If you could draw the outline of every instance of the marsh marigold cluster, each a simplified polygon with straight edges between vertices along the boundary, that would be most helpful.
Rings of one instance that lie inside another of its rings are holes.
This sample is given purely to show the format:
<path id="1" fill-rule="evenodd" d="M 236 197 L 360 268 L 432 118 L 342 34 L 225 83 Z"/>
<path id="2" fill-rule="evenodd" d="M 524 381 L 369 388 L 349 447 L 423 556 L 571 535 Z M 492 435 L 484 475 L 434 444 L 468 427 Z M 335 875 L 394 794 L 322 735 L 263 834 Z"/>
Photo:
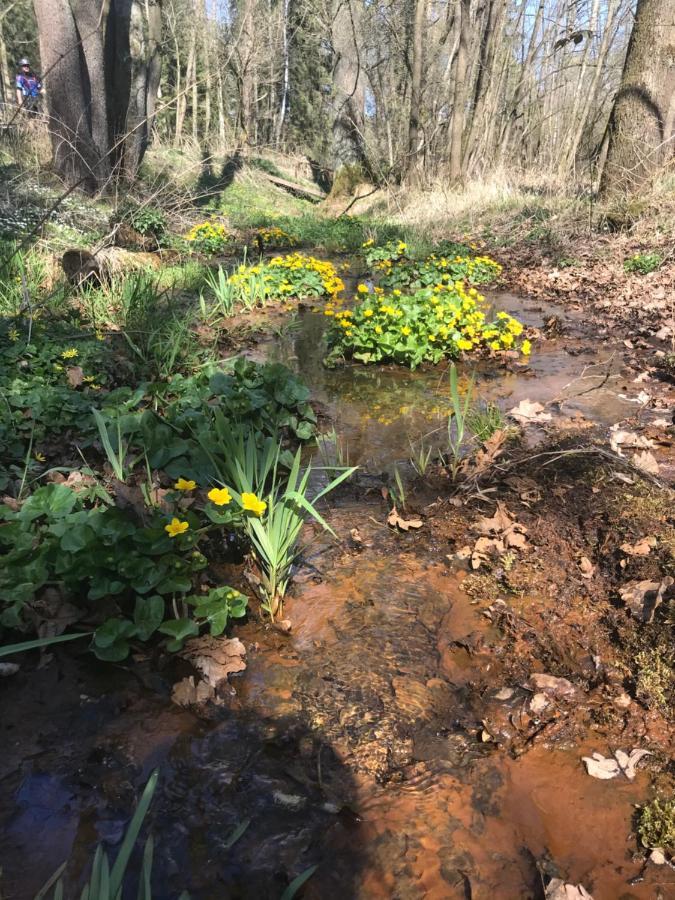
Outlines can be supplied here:
<path id="1" fill-rule="evenodd" d="M 378 286 L 372 292 L 363 286 L 357 287 L 360 303 L 353 309 L 338 309 L 328 306 L 325 314 L 334 317 L 335 323 L 330 335 L 331 357 L 345 356 L 367 363 L 394 361 L 415 368 L 423 362 L 438 363 L 441 359 L 457 357 L 460 352 L 517 350 L 526 355 L 530 352 L 530 342 L 522 339 L 523 324 L 505 312 L 498 312 L 493 320 L 487 321 L 484 299 L 474 287 L 468 287 L 461 281 L 450 283 L 439 283 L 411 294 L 396 288 L 389 292 Z"/>
<path id="2" fill-rule="evenodd" d="M 221 223 L 212 220 L 194 225 L 186 235 L 185 239 L 201 252 L 211 254 L 222 252 L 230 240 L 230 234 L 225 226 Z"/>
<path id="3" fill-rule="evenodd" d="M 309 298 L 313 297 L 335 299 L 344 289 L 344 284 L 333 265 L 329 262 L 299 253 L 275 256 L 268 261 L 252 266 L 240 266 L 230 279 L 230 283 L 237 287 L 245 294 L 259 287 L 259 280 L 262 279 L 265 287 L 265 295 L 267 299 Z"/>

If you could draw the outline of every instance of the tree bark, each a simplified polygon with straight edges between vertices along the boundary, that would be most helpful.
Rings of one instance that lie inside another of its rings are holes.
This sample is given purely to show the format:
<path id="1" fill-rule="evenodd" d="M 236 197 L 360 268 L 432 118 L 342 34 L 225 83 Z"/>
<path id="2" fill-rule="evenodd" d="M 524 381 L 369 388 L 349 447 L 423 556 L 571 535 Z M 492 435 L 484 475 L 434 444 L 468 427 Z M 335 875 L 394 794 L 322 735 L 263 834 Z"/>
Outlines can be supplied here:
<path id="1" fill-rule="evenodd" d="M 420 118 L 422 109 L 423 67 L 427 11 L 427 0 L 415 0 L 412 45 L 412 60 L 411 97 L 408 136 L 408 173 L 410 180 L 417 183 L 421 180 Z"/>
<path id="2" fill-rule="evenodd" d="M 331 33 L 334 58 L 333 63 L 333 106 L 332 149 L 333 165 L 337 175 L 340 168 L 350 167 L 367 169 L 364 134 L 365 79 L 358 45 L 357 10 L 352 0 L 335 0 Z"/>
<path id="3" fill-rule="evenodd" d="M 109 109 L 109 137 L 117 172 L 127 181 L 135 177 L 148 144 L 153 124 L 156 100 L 161 72 L 159 49 L 161 38 L 161 0 L 110 0 L 107 41 L 107 86 Z M 85 4 L 92 0 L 79 0 Z"/>
<path id="4" fill-rule="evenodd" d="M 641 189 L 673 155 L 673 116 L 675 93 L 675 0 L 638 0 L 636 16 L 629 44 L 619 92 L 615 100 L 608 128 L 608 149 L 601 180 L 600 193 L 604 198 L 633 193 Z"/>
<path id="5" fill-rule="evenodd" d="M 148 142 L 153 120 L 160 75 L 159 45 L 161 30 L 161 0 L 33 0 L 39 30 L 42 68 L 47 74 L 46 92 L 55 168 L 69 187 L 78 186 L 92 193 L 106 189 L 112 172 L 126 179 L 134 178 Z"/>
<path id="6" fill-rule="evenodd" d="M 457 0 L 457 6 L 456 15 L 459 41 L 456 60 L 451 131 L 450 164 L 450 180 L 456 182 L 461 181 L 463 176 L 463 143 L 466 100 L 467 96 L 468 52 L 468 43 L 470 0 Z"/>
<path id="7" fill-rule="evenodd" d="M 103 187 L 110 172 L 110 159 L 96 144 L 92 130 L 91 97 L 105 97 L 105 78 L 99 55 L 90 49 L 95 42 L 95 35 L 79 34 L 72 4 L 66 0 L 33 0 L 39 30 L 42 69 L 49 72 L 47 90 L 50 130 L 55 168 L 68 187 L 80 186 L 91 194 Z M 82 47 L 83 39 L 90 47 L 89 60 Z"/>

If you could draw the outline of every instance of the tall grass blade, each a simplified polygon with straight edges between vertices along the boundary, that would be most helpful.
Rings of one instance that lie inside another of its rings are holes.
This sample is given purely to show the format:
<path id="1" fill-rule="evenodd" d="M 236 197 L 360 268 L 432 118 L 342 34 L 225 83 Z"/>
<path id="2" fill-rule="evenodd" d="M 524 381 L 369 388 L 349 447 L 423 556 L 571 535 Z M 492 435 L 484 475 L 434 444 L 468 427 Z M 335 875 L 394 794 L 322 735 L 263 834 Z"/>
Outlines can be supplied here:
<path id="1" fill-rule="evenodd" d="M 159 770 L 155 770 L 151 775 L 142 794 L 135 812 L 128 827 L 121 847 L 110 875 L 110 889 L 113 896 L 121 888 L 124 875 L 130 856 L 148 810 L 157 785 Z"/>
<path id="2" fill-rule="evenodd" d="M 91 637 L 91 633 L 87 632 L 72 634 L 65 634 L 57 636 L 37 639 L 8 645 L 0 646 L 0 658 L 33 649 L 36 649 L 85 637 Z"/>

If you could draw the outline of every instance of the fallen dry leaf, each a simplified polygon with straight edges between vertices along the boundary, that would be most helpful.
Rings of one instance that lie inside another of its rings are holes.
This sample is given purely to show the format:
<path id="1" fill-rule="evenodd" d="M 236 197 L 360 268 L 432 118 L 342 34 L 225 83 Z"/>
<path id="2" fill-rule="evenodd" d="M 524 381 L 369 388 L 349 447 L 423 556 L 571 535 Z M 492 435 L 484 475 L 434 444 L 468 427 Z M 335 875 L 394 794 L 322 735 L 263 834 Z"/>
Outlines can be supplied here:
<path id="1" fill-rule="evenodd" d="M 192 664 L 202 675 L 206 683 L 214 689 L 231 674 L 246 670 L 246 650 L 244 644 L 237 638 L 226 638 L 204 635 L 188 641 L 178 655 Z"/>
<path id="2" fill-rule="evenodd" d="M 523 549 L 527 546 L 527 527 L 517 522 L 504 503 L 497 501 L 497 508 L 493 517 L 482 517 L 474 524 L 474 529 L 484 535 L 494 535 L 503 545 L 504 549 L 514 548 Z"/>
<path id="3" fill-rule="evenodd" d="M 647 556 L 657 544 L 657 539 L 653 536 L 649 536 L 643 538 L 634 544 L 625 543 L 620 546 L 620 550 L 630 556 Z"/>
<path id="4" fill-rule="evenodd" d="M 549 699 L 545 693 L 541 692 L 533 695 L 528 705 L 528 708 L 530 712 L 536 715 L 542 712 L 549 704 Z"/>
<path id="5" fill-rule="evenodd" d="M 81 386 L 83 382 L 84 374 L 82 367 L 78 366 L 68 367 L 66 370 L 67 379 L 71 387 L 77 387 Z"/>
<path id="6" fill-rule="evenodd" d="M 494 698 L 497 700 L 504 701 L 508 700 L 512 698 L 515 692 L 513 688 L 506 687 L 501 689 L 495 694 Z"/>
<path id="7" fill-rule="evenodd" d="M 552 418 L 551 414 L 544 412 L 545 408 L 542 404 L 527 399 L 523 399 L 518 406 L 509 410 L 508 415 L 515 419 L 522 425 L 537 423 L 549 422 Z"/>
<path id="8" fill-rule="evenodd" d="M 7 662 L 5 663 L 0 663 L 0 677 L 8 677 L 18 673 L 20 669 L 20 665 L 16 663 Z"/>
<path id="9" fill-rule="evenodd" d="M 575 687 L 567 678 L 557 677 L 544 673 L 533 673 L 525 684 L 525 687 L 536 692 L 542 692 L 560 697 L 572 696 L 575 692 Z"/>
<path id="10" fill-rule="evenodd" d="M 506 431 L 500 429 L 496 431 L 484 442 L 477 452 L 465 460 L 462 467 L 465 474 L 478 475 L 482 474 L 491 468 L 497 458 L 503 451 L 507 435 Z"/>
<path id="11" fill-rule="evenodd" d="M 620 597 L 634 616 L 647 624 L 653 620 L 655 611 L 661 603 L 666 592 L 673 584 L 674 580 L 672 576 L 667 576 L 660 582 L 646 580 L 642 581 L 630 582 L 619 590 Z"/>
<path id="12" fill-rule="evenodd" d="M 417 529 L 423 527 L 423 521 L 417 518 L 405 520 L 400 516 L 395 506 L 394 505 L 389 514 L 387 520 L 387 524 L 390 526 L 407 532 L 411 529 Z"/>
<path id="13" fill-rule="evenodd" d="M 603 757 L 599 752 L 594 752 L 591 757 L 581 757 L 584 763 L 588 774 L 597 779 L 604 780 L 609 780 L 615 778 L 620 774 L 620 770 L 618 762 L 613 757 L 607 758 Z"/>
<path id="14" fill-rule="evenodd" d="M 610 446 L 613 452 L 619 455 L 623 455 L 621 448 L 624 447 L 632 449 L 653 449 L 655 445 L 653 441 L 643 436 L 627 431 L 619 429 L 618 426 L 613 426 L 610 430 Z"/>
<path id="15" fill-rule="evenodd" d="M 568 883 L 564 883 L 561 879 L 553 878 L 546 889 L 545 896 L 545 900 L 593 900 L 593 897 L 585 889 L 581 884 L 575 885 Z"/>
<path id="16" fill-rule="evenodd" d="M 579 565 L 582 577 L 586 578 L 590 578 L 594 575 L 595 568 L 591 562 L 586 556 L 582 556 L 579 561 Z"/>
<path id="17" fill-rule="evenodd" d="M 615 751 L 615 757 L 619 765 L 621 770 L 631 782 L 635 778 L 637 765 L 642 758 L 651 755 L 649 751 L 642 749 L 633 749 L 630 754 L 620 749 Z"/>
<path id="18" fill-rule="evenodd" d="M 653 455 L 647 449 L 633 455 L 633 464 L 641 470 L 649 474 L 658 475 L 659 471 L 659 464 Z"/>
<path id="19" fill-rule="evenodd" d="M 482 563 L 487 562 L 493 554 L 500 555 L 507 551 L 504 542 L 498 538 L 480 537 L 477 540 L 471 553 L 471 565 L 474 570 L 478 569 Z"/>
<path id="20" fill-rule="evenodd" d="M 591 757 L 582 757 L 588 774 L 595 778 L 602 780 L 609 780 L 617 777 L 621 774 L 625 775 L 627 779 L 631 781 L 635 779 L 637 763 L 644 757 L 652 754 L 648 751 L 636 748 L 632 750 L 629 754 L 621 750 L 616 750 L 613 757 L 605 757 L 597 751 L 593 753 Z"/>
<path id="21" fill-rule="evenodd" d="M 205 682 L 200 680 L 196 682 L 194 676 L 189 676 L 174 684 L 171 699 L 177 705 L 186 707 L 193 706 L 200 706 L 208 702 L 212 702 L 218 705 L 222 704 L 222 700 L 216 695 L 215 688 Z"/>

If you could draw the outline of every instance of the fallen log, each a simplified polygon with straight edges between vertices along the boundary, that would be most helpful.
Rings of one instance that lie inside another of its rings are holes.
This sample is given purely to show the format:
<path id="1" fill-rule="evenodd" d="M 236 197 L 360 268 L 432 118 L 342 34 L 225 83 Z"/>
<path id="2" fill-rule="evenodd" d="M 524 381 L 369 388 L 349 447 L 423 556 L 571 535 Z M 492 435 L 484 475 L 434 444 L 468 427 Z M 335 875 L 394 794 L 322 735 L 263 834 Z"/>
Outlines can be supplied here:
<path id="1" fill-rule="evenodd" d="M 263 176 L 273 184 L 298 195 L 307 197 L 312 200 L 319 201 L 325 199 L 325 194 L 317 188 L 307 187 L 270 174 L 264 171 Z"/>
<path id="2" fill-rule="evenodd" d="M 101 285 L 109 282 L 113 277 L 151 269 L 156 270 L 160 268 L 162 261 L 157 254 L 149 252 L 134 252 L 118 247 L 110 247 L 98 251 L 94 254 L 85 249 L 69 249 L 62 255 L 61 264 L 64 272 L 70 283 L 76 287 Z"/>

